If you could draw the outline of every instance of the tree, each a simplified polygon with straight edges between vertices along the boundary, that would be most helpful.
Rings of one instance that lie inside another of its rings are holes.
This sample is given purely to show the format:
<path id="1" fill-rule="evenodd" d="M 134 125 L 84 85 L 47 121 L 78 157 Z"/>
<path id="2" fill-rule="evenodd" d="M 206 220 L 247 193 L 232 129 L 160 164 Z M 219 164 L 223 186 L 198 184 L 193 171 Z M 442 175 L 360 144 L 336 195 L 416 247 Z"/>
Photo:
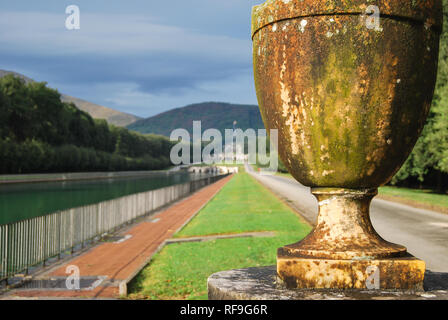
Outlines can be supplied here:
<path id="1" fill-rule="evenodd" d="M 63 103 L 58 91 L 47 87 L 46 83 L 31 82 L 28 84 L 20 78 L 10 75 L 0 79 L 0 170 L 2 174 L 15 173 L 42 172 L 86 171 L 99 170 L 142 170 L 161 169 L 170 165 L 169 158 L 171 143 L 166 137 L 154 136 L 147 136 L 137 133 L 131 132 L 124 128 L 109 126 L 105 120 L 95 120 L 87 113 L 80 110 L 72 103 Z"/>
<path id="2" fill-rule="evenodd" d="M 55 145 L 63 143 L 63 137 L 59 133 L 58 123 L 64 106 L 61 102 L 59 92 L 56 91 L 47 87 L 45 82 L 32 82 L 28 84 L 28 90 L 29 96 L 32 101 L 33 116 L 32 123 L 34 136 L 29 138 L 35 138 L 49 143 Z"/>
<path id="3" fill-rule="evenodd" d="M 1 106 L 5 120 L 9 129 L 9 136 L 20 141 L 24 141 L 27 137 L 32 136 L 32 121 L 31 117 L 32 115 L 31 108 L 32 102 L 29 96 L 25 81 L 12 75 L 8 75 L 0 79 L 0 85 L 3 97 L 6 101 L 5 105 Z"/>

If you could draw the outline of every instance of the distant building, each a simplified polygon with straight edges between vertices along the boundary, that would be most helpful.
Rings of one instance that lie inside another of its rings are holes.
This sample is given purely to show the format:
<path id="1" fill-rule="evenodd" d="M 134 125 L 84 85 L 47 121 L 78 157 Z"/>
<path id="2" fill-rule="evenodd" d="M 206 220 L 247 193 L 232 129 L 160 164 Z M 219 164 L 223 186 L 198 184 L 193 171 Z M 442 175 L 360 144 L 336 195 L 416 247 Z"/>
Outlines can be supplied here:
<path id="1" fill-rule="evenodd" d="M 217 167 L 220 173 L 237 173 L 239 172 L 239 168 L 237 167 L 229 167 L 223 166 L 219 166 Z"/>
<path id="2" fill-rule="evenodd" d="M 216 166 L 192 166 L 188 168 L 188 172 L 202 174 L 206 173 L 211 174 L 215 173 L 217 174 L 238 173 L 239 169 L 237 168 L 239 167 Z"/>

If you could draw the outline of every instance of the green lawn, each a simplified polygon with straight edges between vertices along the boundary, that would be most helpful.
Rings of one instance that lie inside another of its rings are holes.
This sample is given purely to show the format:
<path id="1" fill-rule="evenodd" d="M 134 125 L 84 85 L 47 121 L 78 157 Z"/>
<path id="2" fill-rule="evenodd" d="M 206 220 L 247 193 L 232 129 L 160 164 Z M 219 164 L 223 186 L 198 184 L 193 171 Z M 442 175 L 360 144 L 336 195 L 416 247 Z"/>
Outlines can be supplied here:
<path id="1" fill-rule="evenodd" d="M 448 208 L 448 195 L 438 194 L 430 190 L 424 190 L 403 188 L 391 187 L 388 186 L 379 188 L 379 195 L 381 195 L 404 198 L 408 200 L 425 204 L 439 207 Z"/>
<path id="2" fill-rule="evenodd" d="M 176 237 L 186 237 L 217 234 L 232 234 L 245 232 L 266 231 L 272 231 L 276 232 L 276 237 L 225 239 L 205 242 L 173 244 L 167 246 L 153 258 L 151 262 L 130 284 L 130 299 L 207 299 L 207 278 L 213 273 L 230 269 L 268 265 L 276 264 L 276 250 L 281 246 L 299 241 L 311 231 L 311 227 L 304 222 L 288 207 L 246 173 L 239 173 L 223 188 L 215 198 L 204 207 L 201 211 Z"/>

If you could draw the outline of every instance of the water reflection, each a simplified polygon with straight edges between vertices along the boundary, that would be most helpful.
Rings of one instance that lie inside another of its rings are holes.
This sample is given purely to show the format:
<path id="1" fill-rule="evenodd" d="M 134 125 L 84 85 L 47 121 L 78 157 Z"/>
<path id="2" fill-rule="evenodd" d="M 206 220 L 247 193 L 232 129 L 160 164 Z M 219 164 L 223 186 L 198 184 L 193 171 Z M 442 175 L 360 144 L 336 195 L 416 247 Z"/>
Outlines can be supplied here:
<path id="1" fill-rule="evenodd" d="M 0 185 L 0 224 L 4 224 L 51 213 L 57 211 L 95 203 L 112 199 L 127 195 L 156 189 L 172 185 L 178 184 L 208 176 L 205 174 L 193 174 L 185 172 L 169 173 L 162 173 L 144 177 L 120 178 L 103 179 L 91 181 L 76 181 L 54 182 Z"/>

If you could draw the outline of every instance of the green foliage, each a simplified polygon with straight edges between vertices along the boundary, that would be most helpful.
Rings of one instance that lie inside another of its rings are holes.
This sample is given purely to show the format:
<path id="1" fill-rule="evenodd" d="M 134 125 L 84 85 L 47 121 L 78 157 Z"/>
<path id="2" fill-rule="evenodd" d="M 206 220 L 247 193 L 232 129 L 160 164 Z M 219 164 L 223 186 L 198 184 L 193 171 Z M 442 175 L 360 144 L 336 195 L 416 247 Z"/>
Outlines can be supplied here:
<path id="1" fill-rule="evenodd" d="M 72 145 L 63 145 L 55 147 L 40 141 L 34 140 L 26 140 L 21 143 L 17 143 L 8 138 L 6 139 L 0 139 L 0 149 L 2 153 L 2 157 L 0 163 L 0 174 L 21 173 L 52 172 L 74 172 L 97 171 L 116 171 L 139 170 L 158 170 L 166 168 L 170 160 L 166 157 L 154 158 L 148 155 L 141 158 L 130 158 L 115 154 L 108 153 L 88 148 L 79 147 Z"/>
<path id="2" fill-rule="evenodd" d="M 172 144 L 166 137 L 151 135 L 144 135 L 128 131 L 127 129 L 109 126 L 105 120 L 94 120 L 89 114 L 78 109 L 71 103 L 62 103 L 60 94 L 55 90 L 47 87 L 45 83 L 31 82 L 27 84 L 24 80 L 12 75 L 8 75 L 0 79 L 0 151 L 2 156 L 0 162 L 0 170 L 2 174 L 42 172 L 89 171 L 146 170 L 167 168 L 170 164 L 169 155 Z"/>

